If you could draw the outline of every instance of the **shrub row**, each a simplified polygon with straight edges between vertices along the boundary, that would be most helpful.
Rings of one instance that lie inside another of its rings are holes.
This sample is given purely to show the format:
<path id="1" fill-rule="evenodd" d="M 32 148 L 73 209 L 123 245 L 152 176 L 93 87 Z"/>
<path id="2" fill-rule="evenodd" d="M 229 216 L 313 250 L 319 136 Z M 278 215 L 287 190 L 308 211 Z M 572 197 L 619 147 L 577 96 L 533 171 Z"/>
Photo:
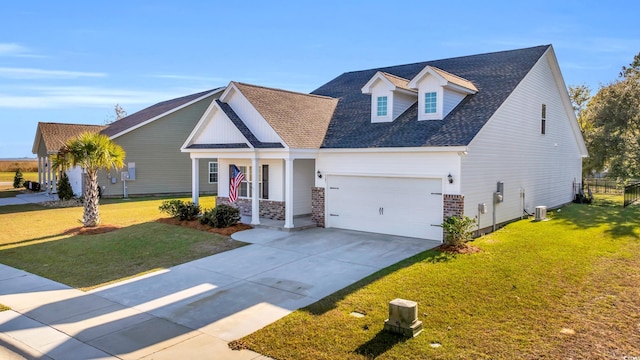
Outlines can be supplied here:
<path id="1" fill-rule="evenodd" d="M 169 216 L 178 218 L 182 221 L 187 220 L 195 220 L 200 215 L 200 223 L 204 225 L 209 225 L 218 228 L 224 228 L 232 226 L 236 224 L 240 221 L 240 213 L 238 209 L 226 204 L 221 204 L 209 210 L 203 210 L 202 215 L 200 206 L 190 201 L 186 202 L 174 199 L 175 200 L 166 200 L 162 202 L 159 208 L 160 211 L 169 215 Z"/>

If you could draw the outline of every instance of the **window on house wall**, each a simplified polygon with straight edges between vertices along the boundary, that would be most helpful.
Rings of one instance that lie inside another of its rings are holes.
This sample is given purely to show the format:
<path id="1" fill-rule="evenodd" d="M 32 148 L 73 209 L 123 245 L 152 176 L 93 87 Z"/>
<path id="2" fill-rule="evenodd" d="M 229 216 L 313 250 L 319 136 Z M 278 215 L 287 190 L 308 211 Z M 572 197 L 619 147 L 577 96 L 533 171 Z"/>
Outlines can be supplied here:
<path id="1" fill-rule="evenodd" d="M 437 93 L 435 92 L 429 92 L 425 93 L 425 113 L 428 114 L 432 114 L 437 112 Z"/>
<path id="2" fill-rule="evenodd" d="M 241 183 L 239 188 L 238 195 L 239 197 L 248 198 L 252 198 L 252 184 L 253 180 L 252 167 L 250 166 L 238 166 L 238 168 L 244 175 L 244 179 Z M 269 183 L 269 165 L 262 165 L 259 169 L 259 181 L 258 185 L 259 189 L 259 198 L 264 199 L 269 199 L 269 193 L 268 189 Z"/>
<path id="3" fill-rule="evenodd" d="M 387 116 L 387 100 L 388 100 L 387 96 L 382 96 L 377 98 L 377 116 Z"/>
<path id="4" fill-rule="evenodd" d="M 546 104 L 542 104 L 541 111 L 541 134 L 546 134 Z"/>
<path id="5" fill-rule="evenodd" d="M 218 181 L 218 163 L 216 162 L 209 162 L 208 165 L 209 183 L 217 183 Z"/>

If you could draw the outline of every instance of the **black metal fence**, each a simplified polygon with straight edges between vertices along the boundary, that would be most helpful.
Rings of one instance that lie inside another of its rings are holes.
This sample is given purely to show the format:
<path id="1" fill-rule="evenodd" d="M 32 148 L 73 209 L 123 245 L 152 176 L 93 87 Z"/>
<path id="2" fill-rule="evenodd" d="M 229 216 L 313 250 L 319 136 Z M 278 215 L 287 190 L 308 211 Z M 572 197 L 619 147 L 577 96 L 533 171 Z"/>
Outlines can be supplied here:
<path id="1" fill-rule="evenodd" d="M 640 182 L 635 182 L 635 183 L 627 185 L 624 188 L 624 207 L 625 207 L 639 200 L 640 198 Z"/>
<path id="2" fill-rule="evenodd" d="M 593 193 L 606 194 L 623 194 L 625 190 L 624 184 L 618 183 L 615 179 L 593 178 L 584 179 L 584 183 Z"/>

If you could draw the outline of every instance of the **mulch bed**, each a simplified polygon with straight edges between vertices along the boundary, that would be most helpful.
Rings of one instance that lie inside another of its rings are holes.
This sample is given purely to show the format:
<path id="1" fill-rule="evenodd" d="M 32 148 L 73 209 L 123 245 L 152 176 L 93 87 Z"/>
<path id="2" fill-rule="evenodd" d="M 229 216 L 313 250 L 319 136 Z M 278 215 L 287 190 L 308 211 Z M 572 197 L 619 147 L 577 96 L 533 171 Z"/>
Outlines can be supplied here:
<path id="1" fill-rule="evenodd" d="M 83 202 L 81 199 L 77 199 L 73 198 L 75 199 L 65 200 L 50 201 L 39 203 L 43 206 L 53 208 L 62 208 L 75 207 L 79 207 L 83 206 Z"/>
<path id="2" fill-rule="evenodd" d="M 202 231 L 205 231 L 225 236 L 229 236 L 234 233 L 245 230 L 252 229 L 253 227 L 247 224 L 239 223 L 233 226 L 225 228 L 215 228 L 208 225 L 200 224 L 199 220 L 182 221 L 177 218 L 161 218 L 155 221 L 162 223 L 181 226 L 190 228 Z"/>
<path id="3" fill-rule="evenodd" d="M 66 235 L 91 235 L 107 233 L 121 228 L 113 225 L 100 225 L 96 227 L 78 227 L 66 230 L 64 233 Z"/>
<path id="4" fill-rule="evenodd" d="M 466 243 L 459 246 L 457 246 L 446 244 L 441 245 L 436 249 L 442 252 L 450 253 L 455 254 L 467 254 L 478 253 L 482 251 L 481 249 L 472 245 Z"/>

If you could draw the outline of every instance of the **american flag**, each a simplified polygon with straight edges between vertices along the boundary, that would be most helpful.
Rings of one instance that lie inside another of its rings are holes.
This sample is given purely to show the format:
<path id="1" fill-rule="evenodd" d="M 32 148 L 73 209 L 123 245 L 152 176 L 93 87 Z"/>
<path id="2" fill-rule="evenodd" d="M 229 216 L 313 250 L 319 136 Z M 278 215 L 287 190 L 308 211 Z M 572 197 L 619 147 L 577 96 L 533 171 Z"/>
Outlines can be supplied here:
<path id="1" fill-rule="evenodd" d="M 232 165 L 232 177 L 230 181 L 229 200 L 230 204 L 236 202 L 238 198 L 238 191 L 241 183 L 244 179 L 244 175 L 239 169 L 236 165 Z"/>

